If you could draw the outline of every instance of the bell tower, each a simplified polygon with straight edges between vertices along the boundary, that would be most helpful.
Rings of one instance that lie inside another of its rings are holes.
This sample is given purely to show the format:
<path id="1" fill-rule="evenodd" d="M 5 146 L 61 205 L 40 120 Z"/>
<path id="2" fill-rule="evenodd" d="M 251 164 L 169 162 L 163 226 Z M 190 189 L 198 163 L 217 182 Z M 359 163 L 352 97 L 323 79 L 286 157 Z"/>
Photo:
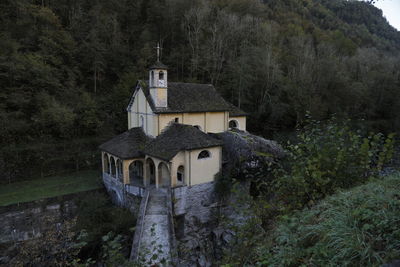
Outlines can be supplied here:
<path id="1" fill-rule="evenodd" d="M 157 50 L 157 60 L 154 65 L 149 68 L 149 86 L 150 94 L 153 100 L 155 107 L 160 108 L 166 108 L 168 105 L 168 90 L 167 85 L 168 87 L 167 76 L 168 78 L 167 71 L 167 66 L 160 62 L 160 47 L 158 43 Z"/>

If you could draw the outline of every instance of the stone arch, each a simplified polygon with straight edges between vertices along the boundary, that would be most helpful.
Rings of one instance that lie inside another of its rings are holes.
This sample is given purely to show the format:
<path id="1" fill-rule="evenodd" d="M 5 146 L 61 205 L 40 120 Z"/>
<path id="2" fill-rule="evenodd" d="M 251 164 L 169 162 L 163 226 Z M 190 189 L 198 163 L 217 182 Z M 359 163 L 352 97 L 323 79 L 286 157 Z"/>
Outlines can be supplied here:
<path id="1" fill-rule="evenodd" d="M 109 155 L 105 153 L 103 155 L 103 164 L 104 168 L 103 172 L 109 174 L 110 174 L 110 166 Z"/>
<path id="2" fill-rule="evenodd" d="M 156 175 L 155 171 L 155 166 L 154 161 L 150 158 L 149 157 L 146 161 L 146 170 L 148 182 L 149 182 L 151 186 L 153 183 L 155 186 L 156 180 L 155 182 Z"/>
<path id="3" fill-rule="evenodd" d="M 177 170 L 177 183 L 180 184 L 185 184 L 184 166 L 182 165 L 180 165 Z"/>
<path id="4" fill-rule="evenodd" d="M 117 169 L 116 167 L 117 177 L 118 178 L 121 180 L 123 180 L 123 170 L 122 161 L 119 159 L 117 159 L 116 163 Z"/>
<path id="5" fill-rule="evenodd" d="M 192 126 L 196 128 L 197 128 L 197 129 L 202 131 L 202 130 L 201 126 L 197 125 Z"/>
<path id="6" fill-rule="evenodd" d="M 209 158 L 211 157 L 211 153 L 207 150 L 204 150 L 200 152 L 198 156 L 198 159 L 204 159 Z"/>
<path id="7" fill-rule="evenodd" d="M 143 162 L 139 160 L 134 160 L 136 161 L 131 162 L 129 166 L 129 181 L 131 185 L 135 185 L 142 186 L 144 185 L 144 179 L 143 175 L 144 173 L 144 169 Z"/>
<path id="8" fill-rule="evenodd" d="M 230 120 L 229 123 L 229 128 L 233 129 L 237 129 L 239 128 L 239 124 L 237 120 Z"/>
<path id="9" fill-rule="evenodd" d="M 113 156 L 110 156 L 110 172 L 111 176 L 116 177 L 116 164 L 115 160 Z"/>
<path id="10" fill-rule="evenodd" d="M 167 165 L 163 162 L 160 162 L 158 166 L 158 180 L 159 178 L 158 184 L 162 187 L 167 187 L 171 185 L 171 178 L 169 170 Z"/>

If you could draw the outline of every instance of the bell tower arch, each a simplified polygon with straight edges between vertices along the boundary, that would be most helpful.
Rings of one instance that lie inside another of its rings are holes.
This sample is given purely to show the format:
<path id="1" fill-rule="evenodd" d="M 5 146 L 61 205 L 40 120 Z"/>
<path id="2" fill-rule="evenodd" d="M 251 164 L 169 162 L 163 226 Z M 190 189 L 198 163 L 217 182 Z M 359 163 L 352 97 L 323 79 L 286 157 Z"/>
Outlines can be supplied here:
<path id="1" fill-rule="evenodd" d="M 168 107 L 168 72 L 167 74 L 168 67 L 161 62 L 159 56 L 160 58 L 160 47 L 158 43 L 157 50 L 157 61 L 149 69 L 149 86 L 150 94 L 156 107 Z"/>

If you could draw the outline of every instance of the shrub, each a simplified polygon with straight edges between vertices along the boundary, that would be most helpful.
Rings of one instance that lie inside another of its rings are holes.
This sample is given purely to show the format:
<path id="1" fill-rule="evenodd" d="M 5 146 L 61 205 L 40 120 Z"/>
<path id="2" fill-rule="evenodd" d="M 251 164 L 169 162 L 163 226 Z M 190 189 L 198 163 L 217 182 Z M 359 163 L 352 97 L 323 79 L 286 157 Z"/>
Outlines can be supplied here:
<path id="1" fill-rule="evenodd" d="M 125 247 L 130 247 L 130 241 L 133 235 L 131 229 L 135 226 L 136 222 L 135 216 L 127 210 L 125 209 L 113 206 L 108 196 L 103 193 L 97 193 L 99 192 L 89 194 L 82 199 L 78 204 L 79 207 L 76 227 L 78 232 L 83 231 L 85 232 L 85 237 L 83 241 L 87 244 L 82 248 L 81 255 L 84 259 L 88 257 L 95 258 L 99 257 L 98 253 L 101 251 L 101 247 L 103 243 L 103 236 L 107 235 L 110 231 L 118 235 L 122 235 L 125 239 Z"/>
<path id="2" fill-rule="evenodd" d="M 277 193 L 278 199 L 290 209 L 300 209 L 305 206 L 309 206 L 328 195 L 332 194 L 338 189 L 349 188 L 367 180 L 371 176 L 375 176 L 392 157 L 394 141 L 394 134 L 389 135 L 386 139 L 382 134 L 373 134 L 363 137 L 360 131 L 353 131 L 349 126 L 349 122 L 340 123 L 333 119 L 324 125 L 318 121 L 313 121 L 303 130 L 298 132 L 298 143 L 288 145 L 288 154 L 287 159 L 289 167 L 285 170 L 281 169 L 275 172 L 277 178 L 273 183 L 273 191 Z"/>

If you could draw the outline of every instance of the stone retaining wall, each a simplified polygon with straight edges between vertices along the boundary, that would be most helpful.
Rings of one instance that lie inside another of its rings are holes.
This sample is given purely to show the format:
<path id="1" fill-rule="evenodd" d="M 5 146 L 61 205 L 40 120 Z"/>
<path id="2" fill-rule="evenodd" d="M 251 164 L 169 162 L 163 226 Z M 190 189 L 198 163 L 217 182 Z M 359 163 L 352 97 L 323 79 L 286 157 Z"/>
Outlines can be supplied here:
<path id="1" fill-rule="evenodd" d="M 11 205 L 0 207 L 0 244 L 23 241 L 40 236 L 45 231 L 51 227 L 61 224 L 64 220 L 72 218 L 75 214 L 77 207 L 75 202 L 78 197 L 88 194 L 88 191 L 80 193 L 48 198 L 30 202 Z M 92 190 L 96 192 L 100 190 Z"/>

